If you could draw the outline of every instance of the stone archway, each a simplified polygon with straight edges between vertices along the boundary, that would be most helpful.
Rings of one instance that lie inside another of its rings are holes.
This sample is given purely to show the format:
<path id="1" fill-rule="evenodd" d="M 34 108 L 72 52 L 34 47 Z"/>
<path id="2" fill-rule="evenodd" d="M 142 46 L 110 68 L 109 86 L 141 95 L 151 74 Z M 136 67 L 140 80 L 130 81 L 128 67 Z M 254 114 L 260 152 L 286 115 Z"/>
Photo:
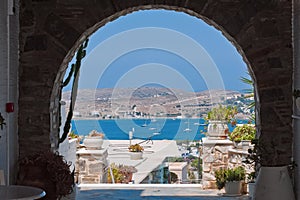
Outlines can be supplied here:
<path id="1" fill-rule="evenodd" d="M 155 9 L 165 9 L 181 11 L 198 17 L 220 29 L 223 33 L 235 46 L 243 56 L 256 83 L 257 95 L 258 126 L 261 140 L 271 156 L 266 154 L 265 163 L 276 165 L 289 164 L 292 154 L 292 103 L 292 61 L 293 57 L 292 40 L 292 2 L 287 0 L 281 1 L 220 1 L 214 0 L 208 1 L 186 0 L 152 0 L 138 1 L 134 0 L 122 1 L 111 0 L 91 1 L 37 1 L 33 0 L 29 1 L 21 0 L 20 15 L 20 60 L 19 91 L 19 134 L 20 156 L 25 156 L 41 150 L 46 150 L 50 148 L 56 148 L 58 139 L 59 115 L 59 96 L 60 92 L 59 85 L 62 79 L 68 63 L 78 46 L 91 34 L 106 23 L 136 10 Z"/>

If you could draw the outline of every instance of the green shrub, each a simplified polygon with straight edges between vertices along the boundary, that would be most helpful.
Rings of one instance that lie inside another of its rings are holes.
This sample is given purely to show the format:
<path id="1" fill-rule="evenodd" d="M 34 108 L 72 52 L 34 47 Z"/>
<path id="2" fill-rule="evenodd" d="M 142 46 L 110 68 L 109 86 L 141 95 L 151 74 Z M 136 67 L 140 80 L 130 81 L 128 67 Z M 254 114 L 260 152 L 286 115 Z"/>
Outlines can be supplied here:
<path id="1" fill-rule="evenodd" d="M 232 133 L 229 134 L 229 139 L 232 141 L 239 142 L 243 140 L 253 140 L 255 137 L 256 132 L 256 128 L 254 126 L 247 124 L 242 125 L 244 126 L 239 126 L 235 127 L 235 128 Z"/>
<path id="2" fill-rule="evenodd" d="M 222 189 L 225 186 L 226 182 L 234 181 L 238 181 L 245 180 L 245 170 L 242 166 L 238 166 L 238 167 L 231 169 L 220 169 L 215 171 L 216 184 L 218 189 Z"/>
<path id="3" fill-rule="evenodd" d="M 206 120 L 210 120 L 225 121 L 229 123 L 230 122 L 235 119 L 234 118 L 234 117 L 237 113 L 237 108 L 235 107 L 230 106 L 226 107 L 226 106 L 219 105 L 218 107 L 215 107 L 210 110 L 207 114 Z"/>

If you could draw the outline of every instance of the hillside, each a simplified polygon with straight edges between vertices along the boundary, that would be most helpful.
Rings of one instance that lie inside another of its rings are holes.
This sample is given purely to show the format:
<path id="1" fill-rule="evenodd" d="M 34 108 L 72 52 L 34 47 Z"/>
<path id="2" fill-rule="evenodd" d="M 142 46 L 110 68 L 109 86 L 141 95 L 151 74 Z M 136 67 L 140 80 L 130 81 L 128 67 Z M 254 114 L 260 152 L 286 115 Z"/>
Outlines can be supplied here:
<path id="1" fill-rule="evenodd" d="M 177 89 L 172 89 L 157 87 L 142 87 L 137 89 L 127 88 L 120 88 L 88 89 L 83 89 L 78 91 L 77 99 L 74 112 L 74 116 L 89 117 L 116 117 L 121 118 L 142 116 L 149 115 L 157 117 L 176 116 L 181 115 L 191 117 L 197 117 L 206 112 L 210 109 L 212 105 L 222 102 L 223 104 L 225 100 L 234 98 L 236 99 L 242 96 L 239 92 L 233 91 L 223 91 L 219 90 L 196 92 L 195 93 Z M 70 98 L 70 91 L 63 93 L 62 100 L 67 102 L 67 106 Z"/>

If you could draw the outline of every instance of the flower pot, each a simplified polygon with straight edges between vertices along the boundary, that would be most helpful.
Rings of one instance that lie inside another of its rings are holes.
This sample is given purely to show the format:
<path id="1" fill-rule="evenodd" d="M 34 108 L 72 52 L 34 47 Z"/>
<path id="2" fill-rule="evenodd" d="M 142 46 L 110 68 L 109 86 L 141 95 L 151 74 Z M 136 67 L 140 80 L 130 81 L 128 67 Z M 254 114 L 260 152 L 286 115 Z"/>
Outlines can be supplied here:
<path id="1" fill-rule="evenodd" d="M 130 152 L 130 156 L 131 160 L 137 160 L 142 159 L 143 152 Z"/>
<path id="2" fill-rule="evenodd" d="M 253 194 L 255 189 L 255 182 L 249 182 L 248 185 L 248 193 L 250 198 L 251 196 L 251 200 L 253 198 Z"/>
<path id="3" fill-rule="evenodd" d="M 225 185 L 225 193 L 229 195 L 237 195 L 241 194 L 242 184 L 242 182 L 240 181 L 229 181 L 231 182 L 226 182 Z"/>
<path id="4" fill-rule="evenodd" d="M 295 200 L 292 183 L 288 172 L 287 166 L 271 167 L 267 167 L 262 166 L 260 169 L 258 176 L 256 180 L 256 184 L 254 192 L 253 199 L 258 200 L 272 199 L 273 200 L 283 200 L 281 199 L 290 200 Z"/>
<path id="5" fill-rule="evenodd" d="M 102 147 L 103 142 L 103 138 L 101 137 L 85 137 L 84 141 L 83 142 L 83 143 L 87 149 L 101 149 Z"/>
<path id="6" fill-rule="evenodd" d="M 224 121 L 216 121 L 210 120 L 208 125 L 207 132 L 207 137 L 210 139 L 225 139 L 227 138 L 227 134 L 226 131 L 228 128 L 228 126 L 226 122 Z"/>

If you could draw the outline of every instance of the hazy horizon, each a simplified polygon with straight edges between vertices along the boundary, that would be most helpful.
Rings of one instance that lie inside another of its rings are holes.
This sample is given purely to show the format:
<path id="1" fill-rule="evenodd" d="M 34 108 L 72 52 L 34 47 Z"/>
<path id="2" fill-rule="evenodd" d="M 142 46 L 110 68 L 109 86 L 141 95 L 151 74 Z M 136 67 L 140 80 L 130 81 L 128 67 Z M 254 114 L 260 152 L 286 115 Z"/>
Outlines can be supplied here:
<path id="1" fill-rule="evenodd" d="M 237 91 L 241 92 L 249 87 L 240 80 L 241 77 L 249 78 L 246 65 L 242 58 L 230 41 L 226 39 L 220 31 L 201 20 L 195 17 L 182 12 L 178 12 L 163 10 L 149 10 L 145 11 L 138 11 L 118 18 L 102 27 L 91 36 L 87 50 L 87 55 L 83 60 L 80 74 L 79 85 L 79 89 L 90 88 L 137 88 L 147 84 L 159 84 L 167 88 L 175 88 L 198 92 L 210 89 L 215 89 Z M 70 85 L 63 90 L 70 90 Z"/>

